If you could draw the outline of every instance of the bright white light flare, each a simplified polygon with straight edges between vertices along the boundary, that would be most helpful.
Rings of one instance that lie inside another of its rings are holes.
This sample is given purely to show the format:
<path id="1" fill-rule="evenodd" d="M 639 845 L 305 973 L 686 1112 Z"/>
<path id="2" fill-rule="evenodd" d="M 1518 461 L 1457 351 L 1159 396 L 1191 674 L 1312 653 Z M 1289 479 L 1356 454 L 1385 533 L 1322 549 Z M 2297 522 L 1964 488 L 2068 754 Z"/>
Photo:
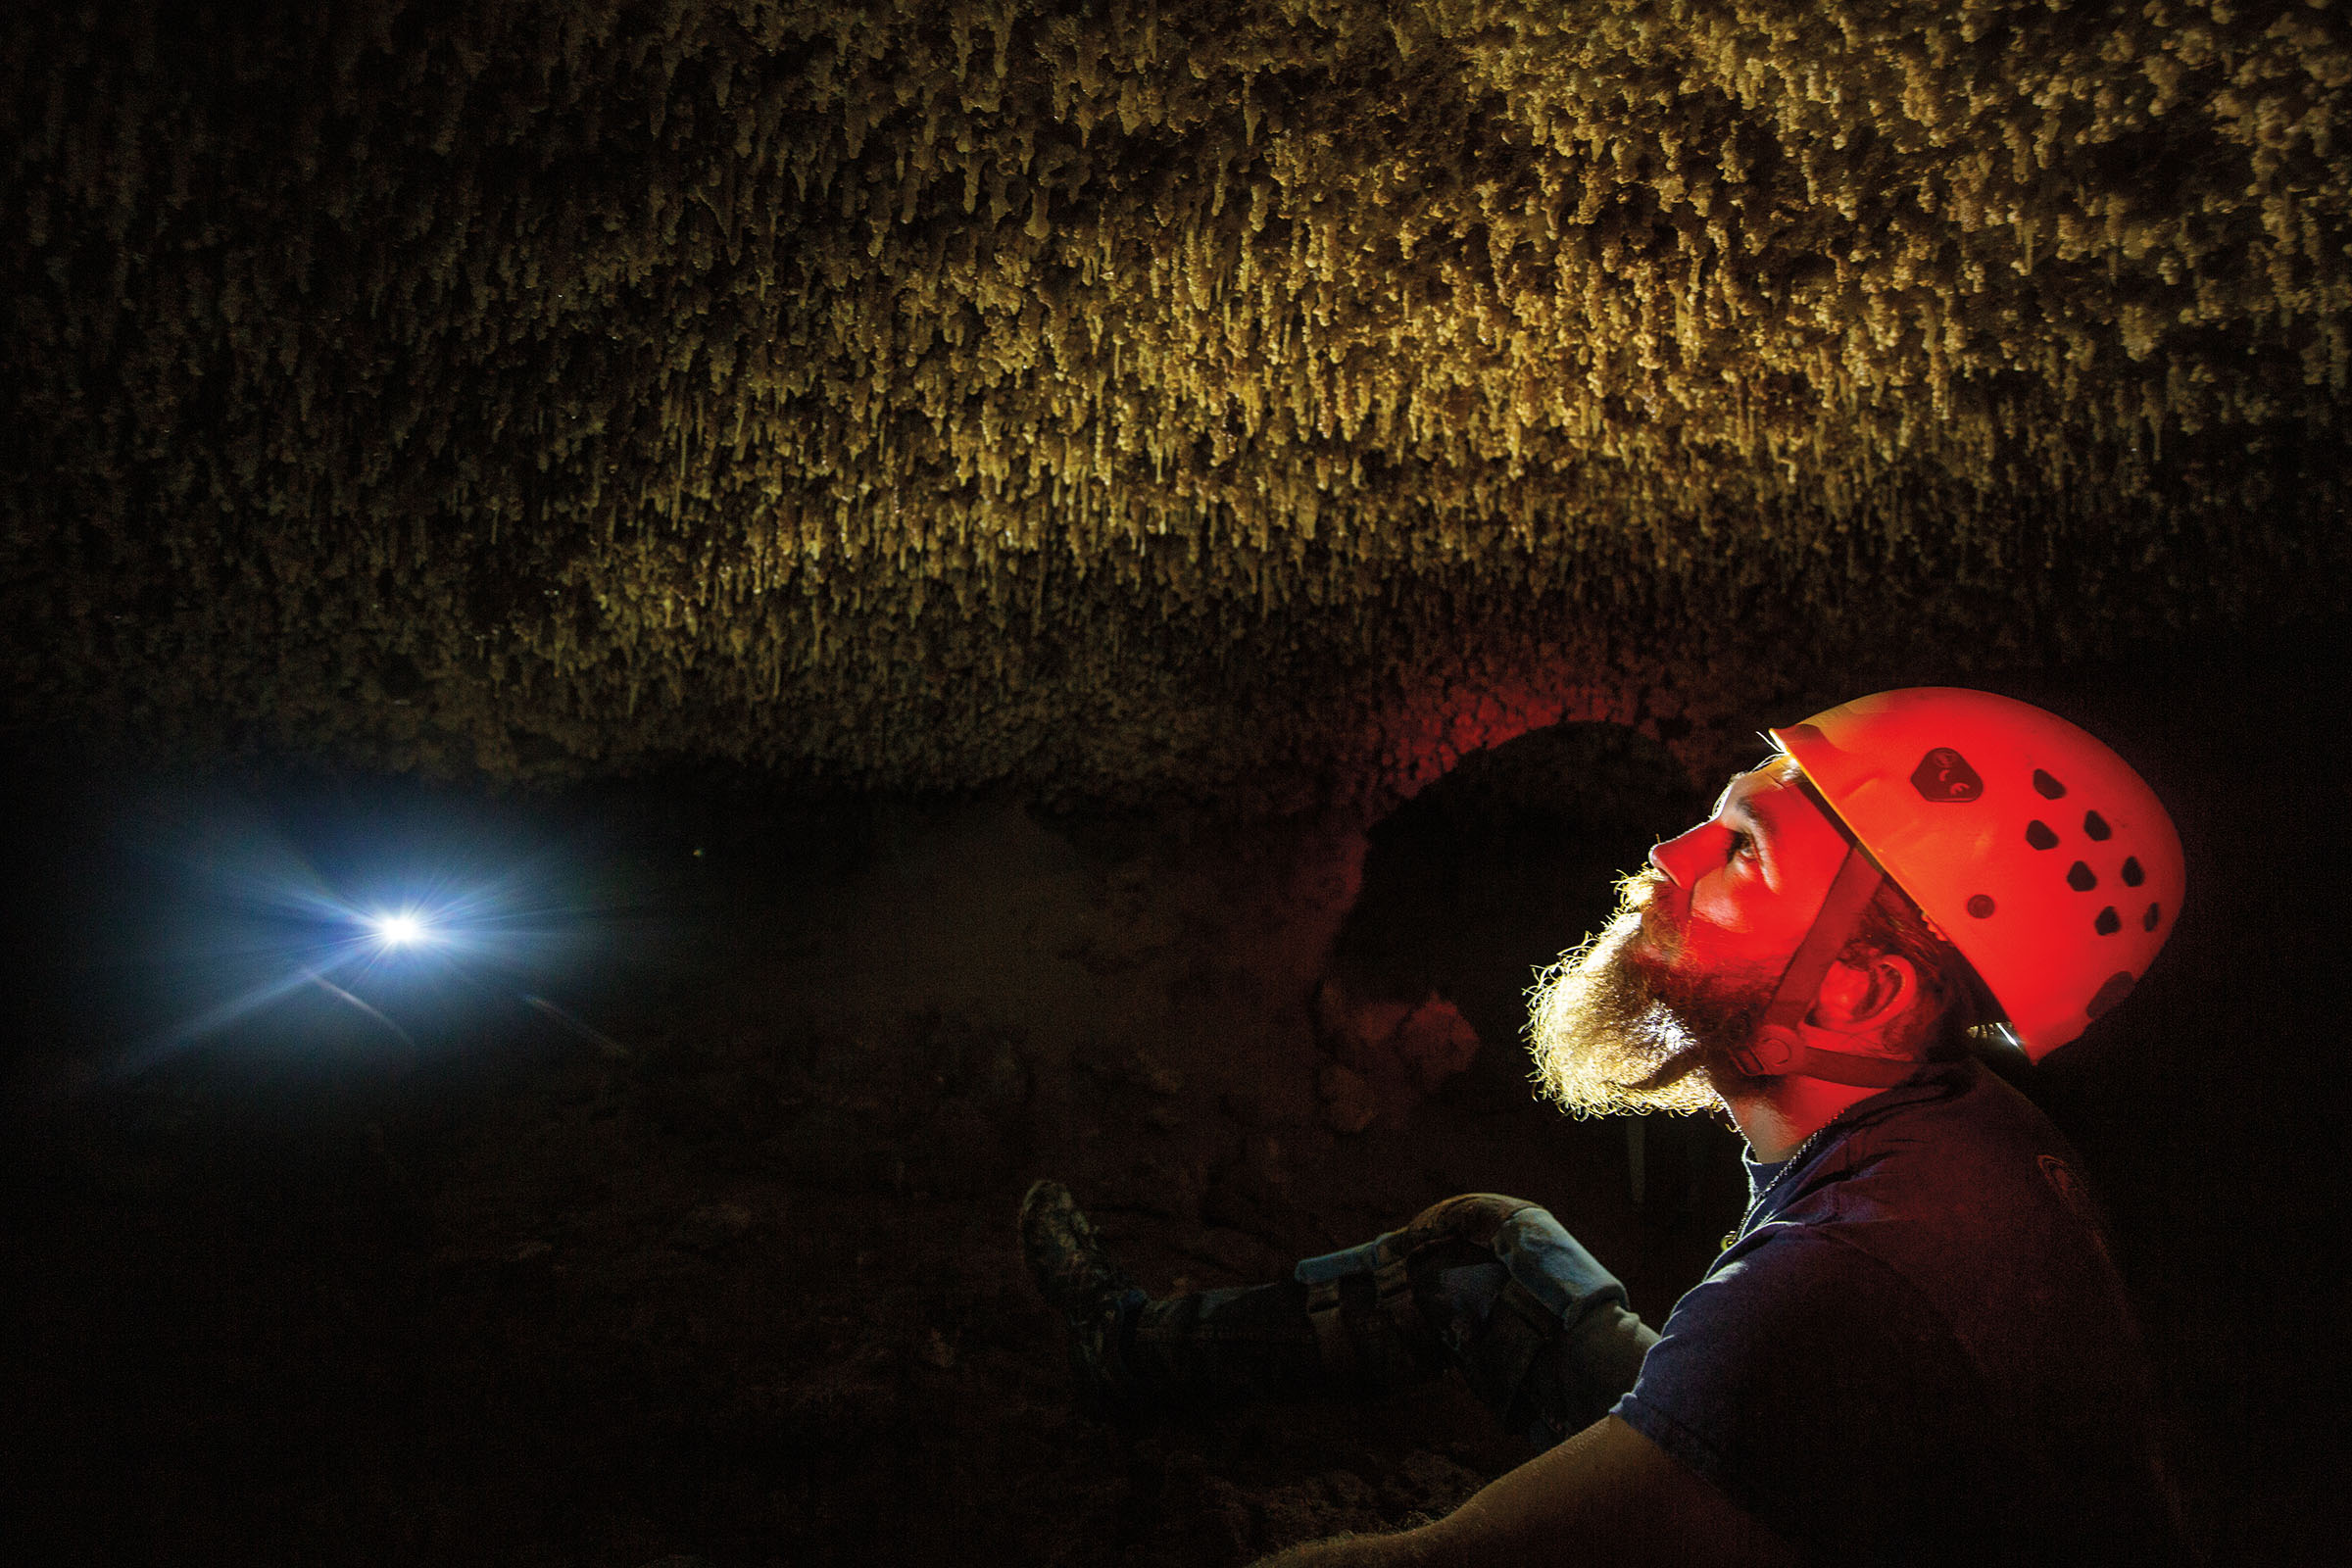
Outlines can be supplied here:
<path id="1" fill-rule="evenodd" d="M 414 913 L 399 913 L 375 917 L 371 923 L 381 944 L 388 949 L 419 945 L 430 939 L 430 928 Z"/>

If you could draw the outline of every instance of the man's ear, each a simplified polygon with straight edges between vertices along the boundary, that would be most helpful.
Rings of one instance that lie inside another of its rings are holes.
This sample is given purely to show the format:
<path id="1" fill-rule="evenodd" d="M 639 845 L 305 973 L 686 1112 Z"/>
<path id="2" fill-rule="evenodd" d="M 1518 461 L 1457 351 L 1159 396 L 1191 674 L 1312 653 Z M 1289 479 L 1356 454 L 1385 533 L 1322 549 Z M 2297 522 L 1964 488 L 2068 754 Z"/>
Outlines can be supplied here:
<path id="1" fill-rule="evenodd" d="M 1911 960 L 1897 954 L 1879 954 L 1856 966 L 1841 959 L 1832 962 L 1806 1022 L 1837 1033 L 1858 1034 L 1888 1026 L 1908 1012 L 1920 999 L 1918 976 Z"/>

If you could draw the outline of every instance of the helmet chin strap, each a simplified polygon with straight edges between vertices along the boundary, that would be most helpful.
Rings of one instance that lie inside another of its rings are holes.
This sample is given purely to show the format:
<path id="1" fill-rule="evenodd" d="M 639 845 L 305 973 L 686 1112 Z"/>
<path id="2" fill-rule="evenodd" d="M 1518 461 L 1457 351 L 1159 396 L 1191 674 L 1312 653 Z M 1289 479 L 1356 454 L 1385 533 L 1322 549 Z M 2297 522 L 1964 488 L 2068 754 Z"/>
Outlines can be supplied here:
<path id="1" fill-rule="evenodd" d="M 1921 1066 L 1919 1062 L 1824 1050 L 1804 1043 L 1800 1030 L 1829 969 L 1854 930 L 1864 909 L 1885 880 L 1885 874 L 1860 847 L 1851 845 L 1807 934 L 1793 954 L 1759 1025 L 1747 1042 L 1729 1053 L 1731 1061 L 1742 1072 L 1755 1077 L 1800 1075 L 1857 1087 L 1890 1087 L 1905 1080 Z"/>

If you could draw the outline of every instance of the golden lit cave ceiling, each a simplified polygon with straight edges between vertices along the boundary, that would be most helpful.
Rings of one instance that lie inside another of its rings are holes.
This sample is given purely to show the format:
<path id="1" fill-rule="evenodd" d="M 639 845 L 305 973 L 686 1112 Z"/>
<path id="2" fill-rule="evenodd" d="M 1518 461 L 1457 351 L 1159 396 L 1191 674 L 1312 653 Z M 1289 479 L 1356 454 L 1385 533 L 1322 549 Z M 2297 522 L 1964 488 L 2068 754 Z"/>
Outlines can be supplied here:
<path id="1" fill-rule="evenodd" d="M 1436 756 L 1557 714 L 1640 719 L 1689 747 L 1752 732 L 1759 698 L 1884 671 L 1938 674 L 2227 631 L 2326 601 L 2343 567 L 2352 50 L 2342 10 L 2309 5 L 1305 4 L 832 5 L 361 2 L 333 7 L 15 7 L 5 35 L 7 384 L 0 604 L 11 718 L 95 723 L 168 747 L 286 746 L 362 762 L 516 777 L 705 756 L 864 785 L 1216 790 L 1425 773 Z"/>

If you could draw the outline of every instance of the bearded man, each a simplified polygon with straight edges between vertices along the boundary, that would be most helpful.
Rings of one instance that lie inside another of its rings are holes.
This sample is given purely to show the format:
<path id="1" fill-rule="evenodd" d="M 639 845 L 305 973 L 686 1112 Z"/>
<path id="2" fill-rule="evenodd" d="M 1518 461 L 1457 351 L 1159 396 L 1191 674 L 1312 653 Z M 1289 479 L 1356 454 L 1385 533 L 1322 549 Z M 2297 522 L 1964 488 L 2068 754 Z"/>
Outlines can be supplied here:
<path id="1" fill-rule="evenodd" d="M 2104 1231 L 2062 1136 L 1972 1054 L 1996 1042 L 2036 1061 L 2120 1002 L 2169 936 L 2184 881 L 2178 838 L 2153 793 L 2112 751 L 2053 714 L 1985 693 L 1928 687 L 1866 697 L 1772 734 L 1780 753 L 1730 783 L 1707 820 L 1653 850 L 1606 928 L 1545 971 L 1534 991 L 1530 1042 L 1542 1088 L 1570 1113 L 1716 1112 L 1743 1134 L 1752 1201 L 1720 1257 L 1654 1333 L 1626 1309 L 1624 1288 L 1544 1208 L 1488 1194 L 1451 1199 L 1365 1246 L 1299 1262 L 1288 1281 L 1152 1300 L 1110 1260 L 1066 1189 L 1040 1181 L 1022 1205 L 1021 1242 L 1034 1278 L 1069 1325 L 1081 1389 L 1106 1409 L 1317 1392 L 1390 1391 L 1454 1368 L 1508 1426 L 1549 1446 L 1439 1521 L 1394 1535 L 1319 1542 L 1281 1555 L 1283 1564 L 2163 1562 L 2179 1555 L 2177 1515 L 2157 1453 L 2145 1365 Z"/>

